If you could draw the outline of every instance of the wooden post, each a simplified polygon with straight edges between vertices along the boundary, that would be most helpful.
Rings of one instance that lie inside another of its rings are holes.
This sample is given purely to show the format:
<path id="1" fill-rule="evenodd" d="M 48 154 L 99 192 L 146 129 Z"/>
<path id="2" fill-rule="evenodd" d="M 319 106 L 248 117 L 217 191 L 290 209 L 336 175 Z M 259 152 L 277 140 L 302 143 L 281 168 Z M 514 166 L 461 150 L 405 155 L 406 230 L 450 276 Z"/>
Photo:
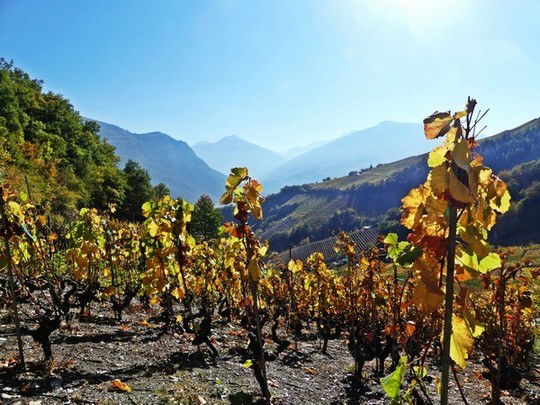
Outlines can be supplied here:
<path id="1" fill-rule="evenodd" d="M 457 211 L 453 199 L 449 200 L 449 235 L 447 261 L 447 267 L 445 287 L 446 287 L 445 298 L 444 328 L 443 333 L 442 367 L 441 386 L 441 405 L 448 405 L 448 391 L 450 364 L 450 347 L 452 331 L 453 302 L 454 298 L 454 284 L 455 262 L 456 235 L 457 227 Z"/>

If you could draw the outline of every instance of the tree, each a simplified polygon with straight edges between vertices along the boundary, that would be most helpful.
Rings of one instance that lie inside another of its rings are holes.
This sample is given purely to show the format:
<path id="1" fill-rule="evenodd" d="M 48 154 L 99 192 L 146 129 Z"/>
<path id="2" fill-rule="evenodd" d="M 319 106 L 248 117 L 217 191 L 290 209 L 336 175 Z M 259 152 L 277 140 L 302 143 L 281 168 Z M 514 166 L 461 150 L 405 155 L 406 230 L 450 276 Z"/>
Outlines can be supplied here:
<path id="1" fill-rule="evenodd" d="M 142 204 L 152 198 L 153 194 L 153 189 L 150 183 L 150 177 L 147 170 L 141 167 L 140 164 L 129 159 L 123 170 L 125 177 L 126 185 L 124 198 L 117 215 L 122 219 L 133 221 L 141 221 L 144 219 L 142 213 Z"/>
<path id="2" fill-rule="evenodd" d="M 154 198 L 158 199 L 158 200 L 162 198 L 167 195 L 171 195 L 170 189 L 163 183 L 161 182 L 159 183 L 153 187 L 153 192 Z"/>
<path id="3" fill-rule="evenodd" d="M 90 206 L 105 210 L 110 203 L 118 204 L 122 201 L 124 192 L 124 175 L 117 165 L 119 158 L 115 153 L 114 147 L 106 142 L 99 134 L 99 124 L 82 118 L 67 99 L 60 95 L 43 91 L 42 82 L 34 79 L 11 63 L 0 58 L 0 169 L 6 181 L 14 187 L 29 193 L 33 203 L 51 210 L 52 223 L 61 222 L 67 218 L 71 218 L 80 208 Z"/>
<path id="4" fill-rule="evenodd" d="M 216 238 L 219 232 L 219 228 L 223 221 L 223 217 L 220 211 L 214 207 L 214 203 L 208 195 L 202 195 L 195 205 L 190 226 L 189 232 L 199 240 L 207 240 Z"/>

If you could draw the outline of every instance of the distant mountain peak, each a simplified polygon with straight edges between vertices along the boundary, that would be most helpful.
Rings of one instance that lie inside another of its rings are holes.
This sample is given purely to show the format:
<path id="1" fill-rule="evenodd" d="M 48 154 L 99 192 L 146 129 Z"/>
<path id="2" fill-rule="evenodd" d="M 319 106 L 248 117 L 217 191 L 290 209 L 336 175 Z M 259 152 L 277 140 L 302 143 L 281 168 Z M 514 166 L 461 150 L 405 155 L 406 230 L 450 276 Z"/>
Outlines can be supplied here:
<path id="1" fill-rule="evenodd" d="M 338 177 L 357 170 L 400 159 L 428 151 L 431 146 L 422 133 L 422 125 L 418 123 L 403 123 L 392 121 L 383 121 L 377 125 L 360 130 L 350 132 L 299 155 L 289 160 L 270 172 L 262 180 L 268 192 L 277 192 L 282 186 L 316 182 L 328 177 Z"/>
<path id="2" fill-rule="evenodd" d="M 390 120 L 384 120 L 375 126 L 389 126 L 400 125 L 404 125 L 411 124 L 409 125 L 414 125 L 417 123 L 402 122 Z"/>
<path id="3" fill-rule="evenodd" d="M 211 143 L 198 143 L 192 146 L 198 156 L 199 156 L 211 165 L 210 166 L 223 173 L 229 173 L 230 168 L 234 167 L 243 166 L 248 167 L 254 176 L 259 177 L 265 174 L 285 161 L 284 157 L 276 152 L 248 141 L 234 134 L 223 137 L 218 141 Z"/>
<path id="4" fill-rule="evenodd" d="M 248 142 L 247 141 L 240 137 L 235 134 L 231 134 L 231 135 L 226 136 L 221 139 L 220 141 L 227 140 L 240 140 L 246 142 Z"/>

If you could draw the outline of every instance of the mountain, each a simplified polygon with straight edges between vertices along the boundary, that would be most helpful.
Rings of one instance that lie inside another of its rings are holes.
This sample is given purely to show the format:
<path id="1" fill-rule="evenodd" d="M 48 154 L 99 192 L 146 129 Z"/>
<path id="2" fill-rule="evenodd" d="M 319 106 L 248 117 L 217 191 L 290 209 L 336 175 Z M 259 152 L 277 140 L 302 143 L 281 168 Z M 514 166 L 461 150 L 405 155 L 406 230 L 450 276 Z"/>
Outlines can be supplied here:
<path id="1" fill-rule="evenodd" d="M 317 147 L 281 165 L 262 178 L 266 191 L 275 192 L 285 185 L 303 184 L 322 180 L 323 178 L 330 177 L 342 176 L 351 171 L 355 171 L 382 163 L 390 162 L 410 155 L 428 151 L 434 145 L 423 138 L 423 130 L 420 124 L 385 121 L 374 127 L 351 133 Z"/>
<path id="2" fill-rule="evenodd" d="M 317 183 L 284 187 L 279 193 L 268 196 L 263 204 L 264 218 L 255 228 L 262 238 L 269 240 L 272 248 L 278 251 L 285 249 L 289 243 L 296 245 L 302 242 L 319 240 L 327 237 L 336 231 L 357 229 L 367 225 L 383 227 L 393 222 L 396 226 L 399 214 L 396 208 L 400 206 L 401 200 L 411 188 L 416 187 L 424 181 L 428 173 L 427 154 L 410 157 L 338 178 Z M 483 155 L 485 163 L 497 173 L 509 170 L 520 164 L 540 159 L 540 117 L 511 130 L 505 131 L 497 135 L 479 140 L 479 152 Z M 529 199 L 521 205 L 528 209 L 535 200 L 533 194 L 533 190 L 523 191 Z M 513 180 L 524 171 L 513 171 Z M 423 139 L 422 131 L 418 135 L 418 140 Z M 516 195 L 513 203 L 519 202 Z M 431 148 L 438 143 L 432 142 Z M 530 235 L 539 233 L 529 232 Z"/>
<path id="3" fill-rule="evenodd" d="M 512 203 L 509 212 L 502 216 L 494 228 L 493 237 L 495 243 L 518 245 L 526 244 L 528 242 L 540 242 L 540 215 L 538 215 L 538 209 L 540 206 L 540 159 L 518 165 L 511 169 L 500 173 L 500 177 L 507 183 L 512 199 Z"/>
<path id="4" fill-rule="evenodd" d="M 201 142 L 192 146 L 197 155 L 206 161 L 210 166 L 224 174 L 228 174 L 232 167 L 244 166 L 249 168 L 250 172 L 255 178 L 259 179 L 267 173 L 281 164 L 285 162 L 285 158 L 279 154 L 266 148 L 257 145 L 246 141 L 239 137 L 232 135 L 223 138 L 215 143 Z"/>
<path id="5" fill-rule="evenodd" d="M 308 144 L 308 145 L 291 148 L 283 152 L 281 152 L 281 155 L 285 157 L 285 159 L 290 160 L 305 153 L 309 151 L 325 144 L 329 141 L 327 140 L 322 140 L 324 141 L 319 141 Z"/>
<path id="6" fill-rule="evenodd" d="M 177 140 L 166 134 L 159 132 L 154 132 L 142 134 L 136 134 L 112 124 L 96 121 L 100 125 L 100 135 L 116 148 L 116 153 L 121 157 L 121 165 L 123 165 L 130 159 L 140 163 L 149 173 L 154 184 L 162 182 L 168 186 L 173 196 L 185 198 L 193 203 L 204 193 L 217 200 L 224 190 L 225 176 L 208 166 L 185 142 Z"/>

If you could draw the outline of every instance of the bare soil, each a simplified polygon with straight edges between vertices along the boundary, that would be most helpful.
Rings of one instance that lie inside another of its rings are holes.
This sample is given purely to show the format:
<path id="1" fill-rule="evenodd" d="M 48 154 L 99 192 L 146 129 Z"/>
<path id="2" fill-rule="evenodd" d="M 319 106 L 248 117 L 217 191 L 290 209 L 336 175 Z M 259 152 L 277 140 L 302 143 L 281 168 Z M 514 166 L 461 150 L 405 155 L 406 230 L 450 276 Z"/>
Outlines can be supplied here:
<path id="1" fill-rule="evenodd" d="M 29 336 L 24 338 L 25 354 L 27 362 L 27 370 L 15 370 L 12 364 L 17 352 L 13 325 L 3 322 L 0 326 L 0 404 L 7 404 L 214 404 L 246 404 L 259 403 L 258 386 L 251 370 L 243 366 L 248 357 L 245 352 L 246 340 L 244 330 L 235 323 L 218 322 L 214 327 L 213 340 L 221 355 L 215 360 L 207 348 L 192 346 L 190 334 L 171 332 L 161 335 L 159 326 L 144 322 L 155 315 L 136 306 L 128 310 L 122 323 L 114 323 L 107 308 L 94 305 L 95 316 L 82 322 L 75 320 L 52 335 L 55 360 L 48 364 L 43 364 L 41 349 Z M 388 404 L 377 377 L 373 376 L 373 365 L 369 364 L 365 367 L 366 384 L 361 393 L 352 393 L 349 388 L 353 361 L 348 351 L 345 339 L 330 341 L 327 355 L 320 354 L 318 339 L 307 331 L 308 338 L 298 343 L 298 351 L 291 345 L 285 352 L 275 355 L 276 345 L 268 340 L 265 346 L 269 357 L 267 362 L 269 382 L 274 404 Z M 490 384 L 482 375 L 483 371 L 478 359 L 472 359 L 468 368 L 457 375 L 469 404 L 484 404 L 489 402 Z M 540 369 L 532 366 L 518 390 L 503 393 L 504 404 L 540 404 Z M 113 379 L 118 379 L 132 387 L 132 392 L 117 392 L 109 390 Z M 453 379 L 450 390 L 452 404 L 464 403 Z M 437 403 L 436 380 L 429 377 L 427 385 L 433 403 Z M 430 364 L 430 375 L 439 375 L 436 365 Z M 7 319 L 7 312 L 3 311 L 1 319 Z"/>

